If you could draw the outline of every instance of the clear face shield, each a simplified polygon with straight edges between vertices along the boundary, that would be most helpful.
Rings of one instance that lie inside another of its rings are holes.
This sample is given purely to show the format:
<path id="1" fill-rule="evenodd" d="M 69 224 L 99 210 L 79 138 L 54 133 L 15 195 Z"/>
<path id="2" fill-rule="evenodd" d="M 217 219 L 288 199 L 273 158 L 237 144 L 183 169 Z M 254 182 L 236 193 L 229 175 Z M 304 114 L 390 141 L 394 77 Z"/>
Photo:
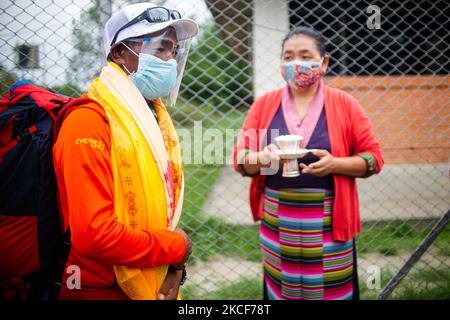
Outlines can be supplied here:
<path id="1" fill-rule="evenodd" d="M 171 106 L 175 106 L 184 72 L 191 43 L 191 39 L 189 39 L 178 41 L 175 30 L 170 28 L 154 36 L 147 36 L 137 39 L 126 39 L 128 41 L 142 44 L 141 45 L 140 53 L 151 55 L 166 62 L 176 62 L 177 68 L 176 66 L 177 73 L 175 82 L 165 100 L 166 105 Z"/>

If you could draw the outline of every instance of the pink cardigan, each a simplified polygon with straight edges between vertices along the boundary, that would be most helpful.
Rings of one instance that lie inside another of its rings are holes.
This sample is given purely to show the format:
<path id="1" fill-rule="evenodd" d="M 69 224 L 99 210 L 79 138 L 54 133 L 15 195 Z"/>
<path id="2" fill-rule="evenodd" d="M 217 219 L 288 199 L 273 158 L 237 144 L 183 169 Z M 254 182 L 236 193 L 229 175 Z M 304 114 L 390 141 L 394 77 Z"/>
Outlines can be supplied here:
<path id="1" fill-rule="evenodd" d="M 325 109 L 332 155 L 338 157 L 347 157 L 363 152 L 370 152 L 376 161 L 376 173 L 380 172 L 384 162 L 379 144 L 374 135 L 370 122 L 363 109 L 353 97 L 341 90 L 324 85 Z M 269 92 L 258 98 L 250 108 L 243 124 L 242 130 L 234 150 L 233 164 L 236 171 L 240 172 L 237 162 L 238 154 L 245 150 L 260 151 L 262 139 L 265 135 L 265 131 L 269 126 L 280 105 L 283 89 Z M 335 191 L 335 197 L 332 222 L 333 238 L 337 241 L 350 241 L 361 229 L 359 207 L 359 203 L 355 178 L 341 175 L 334 175 Z M 250 204 L 253 217 L 255 221 L 262 219 L 263 197 L 265 176 L 259 175 L 252 178 L 250 189 Z"/>

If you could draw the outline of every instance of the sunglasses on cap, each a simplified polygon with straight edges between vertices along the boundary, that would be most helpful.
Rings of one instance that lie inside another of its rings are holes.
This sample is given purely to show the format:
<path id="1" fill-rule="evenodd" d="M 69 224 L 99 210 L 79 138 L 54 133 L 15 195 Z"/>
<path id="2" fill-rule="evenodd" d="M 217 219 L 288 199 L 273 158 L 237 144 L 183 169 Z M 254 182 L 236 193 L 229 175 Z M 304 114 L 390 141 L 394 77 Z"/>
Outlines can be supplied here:
<path id="1" fill-rule="evenodd" d="M 111 46 L 115 43 L 118 35 L 121 31 L 137 23 L 145 20 L 151 23 L 157 23 L 166 22 L 171 20 L 181 19 L 181 15 L 179 11 L 175 10 L 171 10 L 164 7 L 153 7 L 147 9 L 123 26 L 116 32 L 112 41 Z"/>

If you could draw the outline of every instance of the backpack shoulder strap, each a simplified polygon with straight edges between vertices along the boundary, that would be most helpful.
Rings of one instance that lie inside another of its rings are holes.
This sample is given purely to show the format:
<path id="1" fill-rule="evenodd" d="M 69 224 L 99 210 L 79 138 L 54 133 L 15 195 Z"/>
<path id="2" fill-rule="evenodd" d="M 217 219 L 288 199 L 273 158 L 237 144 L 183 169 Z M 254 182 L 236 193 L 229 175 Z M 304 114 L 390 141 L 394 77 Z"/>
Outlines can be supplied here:
<path id="1" fill-rule="evenodd" d="M 53 131 L 53 138 L 54 136 L 53 142 L 56 142 L 59 132 L 64 121 L 70 113 L 76 109 L 83 108 L 88 108 L 99 113 L 108 123 L 108 120 L 98 109 L 92 106 L 93 104 L 103 110 L 103 107 L 96 101 L 92 99 L 84 97 L 79 98 L 75 98 L 70 101 L 62 107 L 62 108 L 59 112 L 54 124 Z"/>
<path id="2" fill-rule="evenodd" d="M 55 93 L 26 81 L 18 81 L 12 85 L 0 101 L 0 113 L 11 107 L 27 96 L 31 96 L 38 106 L 46 111 L 54 121 L 56 120 L 58 111 L 62 106 L 69 103 L 73 98 Z"/>
<path id="3" fill-rule="evenodd" d="M 67 228 L 58 249 L 58 258 L 56 270 L 55 277 L 52 282 L 51 289 L 51 293 L 50 298 L 53 300 L 58 300 L 59 294 L 61 288 L 64 275 L 65 267 L 67 263 L 70 253 L 72 245 L 71 242 L 71 235 L 70 228 Z"/>
<path id="4" fill-rule="evenodd" d="M 3 162 L 4 158 L 8 152 L 14 148 L 19 142 L 30 136 L 36 132 L 37 132 L 37 126 L 33 124 L 29 127 L 23 132 L 16 136 L 16 138 L 12 140 L 8 143 L 5 145 L 0 145 L 0 164 Z"/>

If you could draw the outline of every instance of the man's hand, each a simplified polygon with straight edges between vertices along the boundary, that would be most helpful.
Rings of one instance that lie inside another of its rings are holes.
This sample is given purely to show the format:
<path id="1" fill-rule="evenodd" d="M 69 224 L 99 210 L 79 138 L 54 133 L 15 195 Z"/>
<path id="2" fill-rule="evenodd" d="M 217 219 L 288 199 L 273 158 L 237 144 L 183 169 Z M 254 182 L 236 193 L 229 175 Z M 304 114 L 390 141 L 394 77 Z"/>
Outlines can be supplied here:
<path id="1" fill-rule="evenodd" d="M 169 270 L 163 283 L 159 291 L 157 298 L 159 300 L 176 300 L 177 298 L 179 289 L 183 274 L 183 270 L 175 270 L 171 268 L 169 268 Z"/>
<path id="2" fill-rule="evenodd" d="M 334 173 L 335 165 L 335 158 L 326 150 L 318 150 L 311 153 L 320 158 L 320 160 L 316 162 L 306 165 L 303 163 L 300 164 L 300 168 L 302 168 L 302 173 L 306 173 L 314 175 L 319 177 L 323 177 L 332 173 Z"/>
<path id="3" fill-rule="evenodd" d="M 186 247 L 186 250 L 182 260 L 177 263 L 172 265 L 174 269 L 181 270 L 184 268 L 185 263 L 188 259 L 189 257 L 192 253 L 192 242 L 188 235 L 182 230 L 178 228 L 173 231 L 182 235 L 184 239 Z"/>

